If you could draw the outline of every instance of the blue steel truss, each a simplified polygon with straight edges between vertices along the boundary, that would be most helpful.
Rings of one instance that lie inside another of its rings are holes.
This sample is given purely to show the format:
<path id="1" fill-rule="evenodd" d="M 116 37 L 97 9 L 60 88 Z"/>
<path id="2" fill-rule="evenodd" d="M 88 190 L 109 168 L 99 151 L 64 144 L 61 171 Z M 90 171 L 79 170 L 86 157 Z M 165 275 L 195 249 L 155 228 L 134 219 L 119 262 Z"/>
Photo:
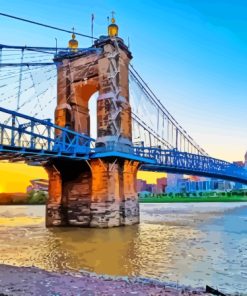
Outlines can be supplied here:
<path id="1" fill-rule="evenodd" d="M 139 157 L 155 160 L 155 163 L 150 163 L 152 164 L 145 163 L 141 166 L 141 170 L 161 172 L 168 172 L 182 174 L 195 175 L 223 179 L 240 183 L 247 184 L 247 170 L 239 166 L 229 162 L 222 160 L 203 155 L 177 151 L 176 149 L 170 150 L 165 150 L 157 148 L 141 147 L 134 147 L 134 154 L 141 156 Z"/>
<path id="2" fill-rule="evenodd" d="M 0 159 L 8 159 L 15 161 L 30 158 L 40 159 L 50 157 L 67 157 L 72 158 L 74 157 L 87 158 L 90 151 L 90 144 L 95 140 L 85 135 L 77 133 L 67 128 L 63 128 L 52 123 L 49 119 L 45 120 L 42 120 L 10 110 L 0 107 L 0 119 L 4 116 L 8 115 L 7 119 L 2 123 L 0 123 Z"/>
<path id="3" fill-rule="evenodd" d="M 90 158 L 117 157 L 121 157 L 138 161 L 142 163 L 141 170 L 157 172 L 167 172 L 181 174 L 195 175 L 222 179 L 247 184 L 247 170 L 241 167 L 223 160 L 217 159 L 199 154 L 195 154 L 184 152 L 180 152 L 175 149 L 166 149 L 147 147 L 133 146 L 135 147 L 122 147 L 117 144 L 103 148 L 102 147 L 93 149 Z"/>
<path id="4" fill-rule="evenodd" d="M 149 171 L 166 172 L 203 176 L 223 179 L 247 184 L 247 170 L 241 167 L 225 161 L 198 154 L 177 151 L 176 149 L 166 149 L 138 146 L 122 146 L 117 143 L 104 147 L 92 148 L 91 145 L 95 140 L 87 136 L 56 125 L 49 120 L 41 120 L 13 111 L 0 107 L 0 119 L 1 113 L 8 116 L 4 123 L 0 123 L 0 160 L 20 161 L 24 161 L 41 164 L 51 158 L 69 158 L 73 160 L 85 160 L 93 158 L 124 158 L 141 162 L 141 169 Z"/>

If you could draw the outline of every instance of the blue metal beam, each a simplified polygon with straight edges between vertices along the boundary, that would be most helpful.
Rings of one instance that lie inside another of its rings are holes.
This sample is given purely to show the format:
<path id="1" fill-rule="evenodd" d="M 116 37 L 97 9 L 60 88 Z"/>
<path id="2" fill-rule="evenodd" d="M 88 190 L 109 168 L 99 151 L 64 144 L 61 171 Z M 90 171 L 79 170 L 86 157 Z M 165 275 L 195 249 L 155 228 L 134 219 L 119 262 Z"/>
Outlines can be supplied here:
<path id="1" fill-rule="evenodd" d="M 90 159 L 99 158 L 110 158 L 114 157 L 115 158 L 122 158 L 137 161 L 143 163 L 151 164 L 155 164 L 157 162 L 153 159 L 145 158 L 137 155 L 133 153 L 127 153 L 119 151 L 107 151 L 107 147 L 105 152 L 99 152 L 93 153 L 90 155 Z"/>
<path id="2" fill-rule="evenodd" d="M 75 160 L 88 160 L 88 154 L 80 153 L 63 152 L 59 151 L 60 152 L 54 151 L 49 151 L 41 149 L 36 149 L 17 147 L 13 147 L 0 145 L 0 160 L 13 160 L 18 159 L 18 161 L 36 160 L 38 159 L 41 165 L 42 162 L 46 161 L 51 158 L 67 158 Z"/>

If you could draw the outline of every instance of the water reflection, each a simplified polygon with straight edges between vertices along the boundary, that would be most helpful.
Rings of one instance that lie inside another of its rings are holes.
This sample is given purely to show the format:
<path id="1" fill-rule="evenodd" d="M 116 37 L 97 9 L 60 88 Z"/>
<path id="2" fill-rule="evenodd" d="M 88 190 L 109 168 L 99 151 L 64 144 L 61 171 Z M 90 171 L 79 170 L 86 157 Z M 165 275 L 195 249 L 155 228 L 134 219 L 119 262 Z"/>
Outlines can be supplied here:
<path id="1" fill-rule="evenodd" d="M 43 206 L 13 207 L 0 207 L 0 263 L 27 266 L 34 265 L 49 270 L 66 270 L 77 271 L 82 269 L 102 274 L 119 275 L 138 275 L 182 283 L 187 285 L 200 286 L 211 284 L 224 288 L 228 285 L 231 291 L 245 291 L 247 287 L 244 277 L 247 273 L 247 237 L 243 230 L 247 231 L 246 209 L 241 207 L 236 215 L 238 209 L 232 210 L 237 204 L 229 206 L 215 205 L 199 205 L 193 208 L 180 205 L 142 205 L 141 224 L 135 226 L 107 229 L 60 228 L 50 229 L 45 229 L 44 218 L 45 210 Z M 234 227 L 234 223 L 242 231 L 238 233 Z M 241 218 L 241 228 L 235 221 Z"/>
<path id="2" fill-rule="evenodd" d="M 1 207 L 0 230 L 0 261 L 8 264 L 29 266 L 33 265 L 50 270 L 78 270 L 82 269 L 99 273 L 105 273 L 113 275 L 125 275 L 138 273 L 138 263 L 136 251 L 135 240 L 139 235 L 139 225 L 134 226 L 109 229 L 58 228 L 52 229 L 45 229 L 44 218 L 44 207 L 32 207 L 31 212 L 29 207 Z M 37 211 L 37 216 L 32 216 Z"/>
<path id="3" fill-rule="evenodd" d="M 128 228 L 99 229 L 71 229 L 65 228 L 49 230 L 49 231 L 60 243 L 59 248 L 55 251 L 52 245 L 50 252 L 62 253 L 65 258 L 63 258 L 66 263 L 66 269 L 76 269 L 74 270 L 84 269 L 97 272 L 98 273 L 105 273 L 114 275 L 119 274 L 123 274 L 125 275 L 138 273 L 138 262 L 133 264 L 137 257 L 135 250 L 135 238 L 138 237 L 139 226 L 132 226 Z"/>

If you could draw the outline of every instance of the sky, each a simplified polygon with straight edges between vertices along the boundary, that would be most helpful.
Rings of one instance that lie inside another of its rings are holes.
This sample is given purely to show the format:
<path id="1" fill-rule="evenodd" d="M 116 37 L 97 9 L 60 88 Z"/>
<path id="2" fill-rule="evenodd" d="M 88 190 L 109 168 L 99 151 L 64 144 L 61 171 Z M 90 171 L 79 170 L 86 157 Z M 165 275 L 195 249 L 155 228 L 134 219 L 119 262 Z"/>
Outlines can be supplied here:
<path id="1" fill-rule="evenodd" d="M 113 10 L 116 14 L 116 21 L 119 27 L 119 34 L 129 45 L 134 57 L 132 63 L 148 84 L 170 112 L 183 127 L 195 140 L 202 147 L 213 157 L 230 161 L 242 160 L 247 149 L 247 127 L 246 120 L 247 98 L 247 2 L 238 0 L 209 0 L 205 1 L 191 0 L 120 0 L 116 1 L 100 0 L 76 0 L 72 1 L 54 0 L 33 1 L 29 0 L 0 0 L 0 12 L 6 13 L 67 29 L 75 27 L 76 31 L 91 35 L 91 13 L 95 15 L 94 36 L 105 35 L 107 31 L 107 18 Z M 71 35 L 17 21 L 0 16 L 0 43 L 6 44 L 19 45 L 55 46 L 55 37 L 58 41 L 58 46 L 66 46 Z M 91 40 L 78 36 L 80 47 L 87 47 L 91 45 Z M 5 174 L 5 165 L 0 164 L 0 176 Z M 13 175 L 16 170 L 12 167 Z M 33 170 L 35 176 L 37 171 Z"/>

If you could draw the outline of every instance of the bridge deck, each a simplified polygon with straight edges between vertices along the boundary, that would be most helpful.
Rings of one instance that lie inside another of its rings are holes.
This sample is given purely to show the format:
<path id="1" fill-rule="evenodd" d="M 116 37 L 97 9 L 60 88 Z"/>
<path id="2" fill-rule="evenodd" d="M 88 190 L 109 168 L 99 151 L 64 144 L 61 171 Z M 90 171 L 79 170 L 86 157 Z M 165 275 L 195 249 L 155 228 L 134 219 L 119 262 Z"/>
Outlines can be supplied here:
<path id="1" fill-rule="evenodd" d="M 10 119 L 0 124 L 0 160 L 6 160 L 14 162 L 19 161 L 25 161 L 29 163 L 41 164 L 51 158 L 68 158 L 72 160 L 87 160 L 95 158 L 101 158 L 110 157 L 130 159 L 138 161 L 142 163 L 141 170 L 186 174 L 203 176 L 215 178 L 219 178 L 242 183 L 247 184 L 247 171 L 243 168 L 228 162 L 203 155 L 177 151 L 176 149 L 166 149 L 146 147 L 134 147 L 121 146 L 117 144 L 102 148 L 90 148 L 95 140 L 86 135 L 77 133 L 71 130 L 55 125 L 48 120 L 41 120 L 9 110 L 0 107 L 0 112 L 10 115 Z"/>

